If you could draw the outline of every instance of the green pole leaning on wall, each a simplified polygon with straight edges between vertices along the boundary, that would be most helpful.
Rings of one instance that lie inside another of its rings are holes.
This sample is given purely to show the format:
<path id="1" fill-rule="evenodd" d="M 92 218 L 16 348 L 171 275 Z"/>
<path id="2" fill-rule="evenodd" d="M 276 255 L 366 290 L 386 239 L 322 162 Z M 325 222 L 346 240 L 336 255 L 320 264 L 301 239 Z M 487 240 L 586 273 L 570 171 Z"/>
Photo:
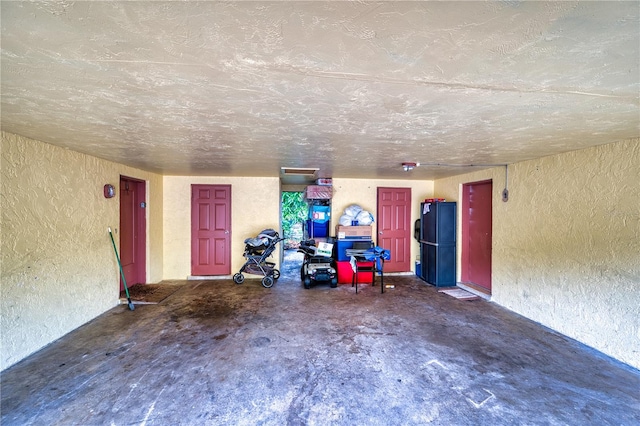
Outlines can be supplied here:
<path id="1" fill-rule="evenodd" d="M 123 271 L 121 263 L 115 243 L 112 232 L 110 227 L 108 227 L 108 230 L 111 240 L 116 257 L 117 261 L 120 271 L 124 287 L 128 302 L 129 309 L 133 311 L 135 309 L 134 305 L 131 300 L 126 282 L 125 276 Z"/>

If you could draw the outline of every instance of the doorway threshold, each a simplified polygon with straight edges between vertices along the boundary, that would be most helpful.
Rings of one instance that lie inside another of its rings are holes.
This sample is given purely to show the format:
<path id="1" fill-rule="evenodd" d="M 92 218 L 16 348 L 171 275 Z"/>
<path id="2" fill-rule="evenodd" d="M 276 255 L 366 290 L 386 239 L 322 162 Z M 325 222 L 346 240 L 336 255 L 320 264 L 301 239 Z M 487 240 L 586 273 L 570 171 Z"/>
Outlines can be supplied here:
<path id="1" fill-rule="evenodd" d="M 206 276 L 193 276 L 191 275 L 187 277 L 187 280 L 219 280 L 232 279 L 232 275 L 226 275 Z"/>
<path id="2" fill-rule="evenodd" d="M 486 300 L 490 301 L 492 296 L 490 291 L 472 283 L 466 283 L 458 282 L 457 287 L 461 288 L 478 296 Z"/>

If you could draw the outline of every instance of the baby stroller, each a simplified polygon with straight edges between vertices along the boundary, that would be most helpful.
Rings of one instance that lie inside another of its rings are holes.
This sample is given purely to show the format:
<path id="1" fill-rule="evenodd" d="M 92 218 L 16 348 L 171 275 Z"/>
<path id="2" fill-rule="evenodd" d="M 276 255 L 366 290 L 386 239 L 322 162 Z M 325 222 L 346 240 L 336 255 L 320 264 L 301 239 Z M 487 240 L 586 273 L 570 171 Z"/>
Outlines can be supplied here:
<path id="1" fill-rule="evenodd" d="M 300 269 L 301 276 L 305 289 L 309 289 L 313 283 L 328 282 L 331 288 L 337 288 L 337 276 L 332 257 L 318 255 L 316 244 L 314 239 L 301 241 L 297 251 L 304 254 L 304 259 Z"/>
<path id="2" fill-rule="evenodd" d="M 250 274 L 262 275 L 262 285 L 269 289 L 280 276 L 280 271 L 275 268 L 275 263 L 267 262 L 266 259 L 271 256 L 278 243 L 284 240 L 284 238 L 280 238 L 277 232 L 272 229 L 265 229 L 258 234 L 255 238 L 249 238 L 245 239 L 245 249 L 243 255 L 247 260 L 238 273 L 233 275 L 233 281 L 237 284 L 242 284 L 245 278 L 242 272 Z"/>

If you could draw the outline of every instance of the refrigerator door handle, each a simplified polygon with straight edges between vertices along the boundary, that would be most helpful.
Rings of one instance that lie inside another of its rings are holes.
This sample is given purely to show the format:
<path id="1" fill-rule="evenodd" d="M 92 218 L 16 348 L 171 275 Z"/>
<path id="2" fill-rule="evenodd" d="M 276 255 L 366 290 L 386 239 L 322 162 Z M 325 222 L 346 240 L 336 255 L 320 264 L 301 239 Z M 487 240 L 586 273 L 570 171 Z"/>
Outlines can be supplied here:
<path id="1" fill-rule="evenodd" d="M 434 243 L 430 242 L 422 241 L 422 243 L 428 245 L 437 247 L 438 245 L 439 247 L 439 243 Z"/>

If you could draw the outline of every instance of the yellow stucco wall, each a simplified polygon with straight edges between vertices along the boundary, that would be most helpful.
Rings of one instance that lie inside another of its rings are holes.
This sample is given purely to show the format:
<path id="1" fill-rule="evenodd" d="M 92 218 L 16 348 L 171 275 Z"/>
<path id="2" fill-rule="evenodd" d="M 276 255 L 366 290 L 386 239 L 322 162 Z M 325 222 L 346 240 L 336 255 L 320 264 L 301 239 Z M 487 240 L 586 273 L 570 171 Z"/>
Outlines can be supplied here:
<path id="1" fill-rule="evenodd" d="M 377 187 L 386 187 L 410 188 L 412 197 L 411 224 L 419 217 L 419 203 L 426 198 L 433 197 L 434 185 L 433 181 L 386 180 L 378 179 L 371 180 L 351 179 L 339 179 L 333 178 L 332 216 L 331 225 L 334 228 L 347 207 L 353 204 L 360 205 L 364 210 L 368 210 L 377 219 Z M 414 261 L 419 255 L 419 243 L 412 238 L 411 253 L 411 257 L 412 261 L 411 268 L 414 268 Z M 335 233 L 332 228 L 331 235 Z M 413 238 L 413 230 L 411 234 Z"/>
<path id="2" fill-rule="evenodd" d="M 164 279 L 185 279 L 191 275 L 191 184 L 218 184 L 231 185 L 232 228 L 231 233 L 231 273 L 237 273 L 246 260 L 242 255 L 244 250 L 244 239 L 256 236 L 264 228 L 272 228 L 279 231 L 280 187 L 279 178 L 258 177 L 248 178 L 202 177 L 164 176 Z M 280 250 L 276 250 L 271 259 L 279 265 L 280 259 Z M 260 277 L 248 274 L 246 278 L 258 278 Z"/>
<path id="3" fill-rule="evenodd" d="M 190 184 L 230 184 L 232 188 L 232 274 L 243 264 L 243 240 L 270 226 L 278 229 L 280 191 L 278 178 L 163 177 L 3 132 L 2 137 L 0 242 L 1 246 L 1 370 L 118 304 L 118 270 L 106 228 L 119 226 L 118 199 L 105 200 L 101 194 L 104 183 L 118 184 L 120 175 L 146 180 L 148 201 L 147 282 L 184 278 L 190 275 Z M 431 182 L 380 180 L 334 179 L 332 226 L 349 204 L 358 204 L 376 215 L 376 188 L 381 187 L 412 187 L 412 221 L 416 219 L 421 199 L 436 196 L 459 202 L 462 183 L 493 179 L 493 301 L 640 369 L 640 138 L 622 142 L 521 163 L 509 166 L 510 201 L 504 204 L 499 198 L 504 185 L 504 167 Z M 418 245 L 414 241 L 412 256 L 417 257 Z M 279 263 L 278 250 L 273 259 Z"/>
<path id="4" fill-rule="evenodd" d="M 515 164 L 509 166 L 509 202 L 501 202 L 500 193 L 504 186 L 504 169 L 500 168 L 435 181 L 435 196 L 459 200 L 460 184 L 494 178 L 493 224 L 492 301 L 599 350 L 636 368 L 640 368 L 640 138 L 621 142 Z"/>
<path id="5" fill-rule="evenodd" d="M 119 299 L 119 271 L 107 229 L 119 227 L 119 198 L 104 199 L 103 184 L 110 183 L 118 188 L 120 174 L 147 181 L 148 205 L 147 277 L 150 282 L 161 280 L 162 250 L 162 179 L 158 176 L 12 134 L 2 132 L 1 157 L 1 283 L 1 370 L 115 306 Z"/>
<path id="6" fill-rule="evenodd" d="M 279 231 L 280 221 L 280 188 L 279 179 L 259 177 L 252 178 L 195 177 L 164 176 L 164 183 L 164 261 L 164 279 L 184 279 L 190 275 L 190 193 L 192 184 L 230 184 L 232 188 L 232 273 L 238 272 L 245 260 L 242 256 L 244 248 L 244 240 L 255 235 L 264 228 L 274 228 Z M 334 179 L 332 206 L 332 227 L 336 224 L 345 207 L 352 204 L 359 204 L 376 216 L 376 191 L 378 186 L 395 187 L 411 187 L 414 204 L 433 194 L 433 181 L 418 182 L 414 181 L 380 180 Z M 418 256 L 418 243 L 412 245 L 412 258 Z M 279 266 L 280 260 L 280 249 L 273 254 L 273 259 Z M 418 210 L 417 206 L 412 212 L 412 222 L 417 216 Z"/>

